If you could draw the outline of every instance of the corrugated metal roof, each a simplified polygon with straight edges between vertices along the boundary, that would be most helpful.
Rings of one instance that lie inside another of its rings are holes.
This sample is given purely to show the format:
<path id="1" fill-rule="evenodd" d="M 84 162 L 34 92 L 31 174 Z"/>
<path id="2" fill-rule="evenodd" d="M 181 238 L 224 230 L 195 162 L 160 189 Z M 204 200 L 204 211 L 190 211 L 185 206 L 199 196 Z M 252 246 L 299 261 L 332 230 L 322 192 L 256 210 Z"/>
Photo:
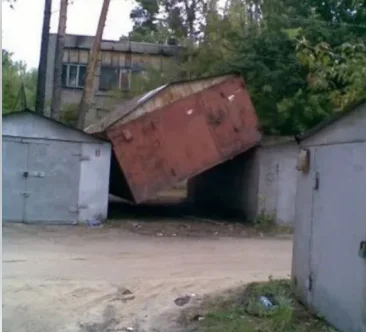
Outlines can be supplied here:
<path id="1" fill-rule="evenodd" d="M 100 121 L 87 127 L 85 130 L 88 133 L 92 134 L 99 133 L 105 130 L 111 126 L 118 121 L 124 118 L 128 115 L 132 113 L 148 101 L 156 97 L 165 90 L 173 86 L 176 86 L 180 84 L 187 84 L 203 81 L 212 81 L 209 83 L 213 85 L 235 75 L 229 74 L 227 75 L 219 75 L 213 76 L 190 80 L 184 80 L 178 81 L 163 85 L 159 87 L 149 91 L 130 100 L 123 102 L 115 107 L 113 111 L 111 112 L 105 117 Z M 207 86 L 203 86 L 202 89 L 203 89 Z"/>

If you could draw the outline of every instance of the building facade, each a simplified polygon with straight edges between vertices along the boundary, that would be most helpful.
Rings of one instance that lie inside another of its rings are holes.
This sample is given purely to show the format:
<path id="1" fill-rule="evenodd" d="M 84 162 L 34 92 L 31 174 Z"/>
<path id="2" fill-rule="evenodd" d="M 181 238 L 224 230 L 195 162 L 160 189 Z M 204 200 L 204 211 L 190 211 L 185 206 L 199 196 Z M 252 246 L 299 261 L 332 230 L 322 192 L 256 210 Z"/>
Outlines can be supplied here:
<path id="1" fill-rule="evenodd" d="M 116 101 L 120 98 L 117 92 L 124 92 L 129 91 L 132 87 L 134 79 L 137 75 L 147 75 L 146 70 L 150 68 L 161 71 L 171 67 L 177 62 L 179 53 L 182 48 L 174 45 L 142 43 L 127 41 L 114 41 L 104 40 L 101 44 L 101 50 L 99 57 L 97 69 L 94 81 L 94 105 L 87 115 L 85 123 L 89 124 L 101 118 L 112 109 Z M 63 59 L 62 84 L 63 87 L 61 101 L 64 109 L 78 104 L 81 98 L 90 51 L 94 37 L 90 36 L 72 35 L 66 35 Z M 57 34 L 50 34 L 49 49 L 47 61 L 46 92 L 46 100 L 50 103 L 52 96 L 54 65 Z"/>
<path id="2" fill-rule="evenodd" d="M 298 166 L 299 167 L 296 198 L 295 224 L 292 275 L 294 292 L 301 301 L 311 307 L 341 332 L 366 332 L 366 102 L 354 109 L 315 128 L 308 133 L 299 137 L 301 150 Z"/>

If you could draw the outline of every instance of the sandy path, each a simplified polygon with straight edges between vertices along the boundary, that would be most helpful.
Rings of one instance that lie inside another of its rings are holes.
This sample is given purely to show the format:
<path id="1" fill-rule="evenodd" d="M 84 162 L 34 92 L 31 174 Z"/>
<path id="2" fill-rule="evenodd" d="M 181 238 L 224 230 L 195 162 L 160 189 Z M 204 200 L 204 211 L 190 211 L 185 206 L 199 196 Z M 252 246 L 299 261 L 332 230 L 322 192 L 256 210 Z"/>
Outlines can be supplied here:
<path id="1" fill-rule="evenodd" d="M 169 310 L 182 310 L 173 303 L 177 296 L 194 293 L 199 296 L 244 282 L 267 279 L 269 275 L 281 277 L 289 275 L 291 259 L 292 244 L 290 240 L 267 239 L 201 238 L 158 238 L 134 235 L 118 229 L 89 229 L 81 227 L 55 227 L 15 225 L 3 227 L 3 331 L 8 332 L 29 332 L 68 331 L 72 332 L 123 331 L 129 326 L 135 326 L 135 331 L 153 331 L 152 327 L 156 325 L 160 314 Z M 134 295 L 123 295 L 125 287 L 132 291 Z"/>

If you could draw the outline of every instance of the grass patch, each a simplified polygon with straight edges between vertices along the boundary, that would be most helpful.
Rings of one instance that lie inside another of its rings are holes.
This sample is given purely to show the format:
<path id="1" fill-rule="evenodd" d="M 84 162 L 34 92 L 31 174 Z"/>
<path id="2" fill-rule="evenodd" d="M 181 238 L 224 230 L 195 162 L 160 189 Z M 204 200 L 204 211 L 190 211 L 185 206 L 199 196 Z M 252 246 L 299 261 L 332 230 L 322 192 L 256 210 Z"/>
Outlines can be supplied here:
<path id="1" fill-rule="evenodd" d="M 255 283 L 251 284 L 243 291 L 230 304 L 225 300 L 220 308 L 220 301 L 215 302 L 215 308 L 205 315 L 205 319 L 200 322 L 196 331 L 201 332 L 337 332 L 321 319 L 315 316 L 303 306 L 292 298 L 289 280 L 271 280 L 266 283 Z M 276 304 L 267 310 L 258 299 L 262 295 L 266 296 Z"/>
<path id="2" fill-rule="evenodd" d="M 260 233 L 269 234 L 291 234 L 293 233 L 293 229 L 292 225 L 285 225 L 277 224 L 273 216 L 267 214 L 263 212 L 261 212 L 253 222 L 254 227 L 256 231 L 256 232 Z"/>

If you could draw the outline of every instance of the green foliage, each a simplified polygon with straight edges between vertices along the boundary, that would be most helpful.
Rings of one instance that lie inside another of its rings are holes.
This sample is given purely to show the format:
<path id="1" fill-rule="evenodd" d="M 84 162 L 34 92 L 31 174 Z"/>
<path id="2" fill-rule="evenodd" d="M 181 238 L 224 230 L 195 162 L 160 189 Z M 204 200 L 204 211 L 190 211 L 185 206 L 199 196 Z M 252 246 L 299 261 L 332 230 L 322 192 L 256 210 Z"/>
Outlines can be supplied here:
<path id="1" fill-rule="evenodd" d="M 326 2 L 318 0 L 263 0 L 259 1 L 239 0 L 227 0 L 223 9 L 219 8 L 217 0 L 186 1 L 182 0 L 164 0 L 157 6 L 143 0 L 138 0 L 138 7 L 132 16 L 135 25 L 131 35 L 137 40 L 159 41 L 170 35 L 176 35 L 188 48 L 188 54 L 179 69 L 185 72 L 185 77 L 190 78 L 227 72 L 239 73 L 245 80 L 265 133 L 272 134 L 292 135 L 306 130 L 336 112 L 341 111 L 354 102 L 366 96 L 365 82 L 366 40 L 366 2 L 362 0 L 345 1 L 331 0 Z M 192 7 L 196 10 L 195 15 L 190 15 Z"/>
<path id="2" fill-rule="evenodd" d="M 216 309 L 206 315 L 204 320 L 199 325 L 198 332 L 254 332 L 258 331 L 275 332 L 336 332 L 322 320 L 312 314 L 293 299 L 289 280 L 271 280 L 266 283 L 252 283 L 245 289 L 244 293 L 239 295 L 239 299 L 235 299 L 230 307 L 226 302 L 221 310 L 218 303 L 215 304 Z M 259 299 L 263 295 L 268 297 L 272 297 L 276 300 L 277 305 L 268 310 L 264 308 Z"/>
<path id="3" fill-rule="evenodd" d="M 257 230 L 260 231 L 269 231 L 273 230 L 276 226 L 275 218 L 272 216 L 268 214 L 267 215 L 264 211 L 260 213 L 254 221 L 253 223 Z"/>
<path id="4" fill-rule="evenodd" d="M 77 123 L 78 115 L 79 104 L 77 103 L 70 103 L 68 104 L 64 104 L 62 107 L 60 114 L 60 121 L 72 127 L 76 127 Z"/>
<path id="5" fill-rule="evenodd" d="M 274 11 L 272 6 L 263 6 L 263 21 L 252 24 L 242 33 L 234 31 L 232 39 L 235 51 L 234 56 L 226 61 L 228 68 L 241 74 L 245 79 L 265 133 L 272 134 L 292 135 L 303 131 L 313 126 L 339 109 L 343 108 L 365 95 L 364 70 L 365 59 L 364 44 L 366 29 L 358 26 L 356 32 L 353 24 L 348 26 L 346 22 L 325 21 L 320 15 L 313 14 L 317 11 L 316 3 L 312 1 L 312 7 L 306 2 L 301 4 L 290 1 L 274 1 L 280 6 Z M 347 56 L 341 54 L 344 49 L 348 49 Z M 338 54 L 342 57 L 341 63 Z"/>
<path id="6" fill-rule="evenodd" d="M 28 70 L 23 62 L 12 61 L 12 54 L 5 50 L 2 50 L 2 67 L 3 91 L 2 112 L 7 113 L 20 110 L 23 106 L 22 101 L 23 97 L 21 93 L 21 87 L 23 82 L 25 91 L 26 107 L 32 108 L 35 101 L 37 78 L 37 70 Z"/>
<path id="7" fill-rule="evenodd" d="M 169 82 L 179 79 L 180 69 L 178 63 L 173 60 L 169 63 L 165 64 L 164 70 L 160 70 L 153 67 L 149 66 L 145 68 L 144 72 L 140 72 L 132 73 L 131 82 L 131 86 L 129 91 L 116 90 L 111 93 L 120 100 L 128 100 L 143 94 L 148 91 L 152 90 Z"/>

